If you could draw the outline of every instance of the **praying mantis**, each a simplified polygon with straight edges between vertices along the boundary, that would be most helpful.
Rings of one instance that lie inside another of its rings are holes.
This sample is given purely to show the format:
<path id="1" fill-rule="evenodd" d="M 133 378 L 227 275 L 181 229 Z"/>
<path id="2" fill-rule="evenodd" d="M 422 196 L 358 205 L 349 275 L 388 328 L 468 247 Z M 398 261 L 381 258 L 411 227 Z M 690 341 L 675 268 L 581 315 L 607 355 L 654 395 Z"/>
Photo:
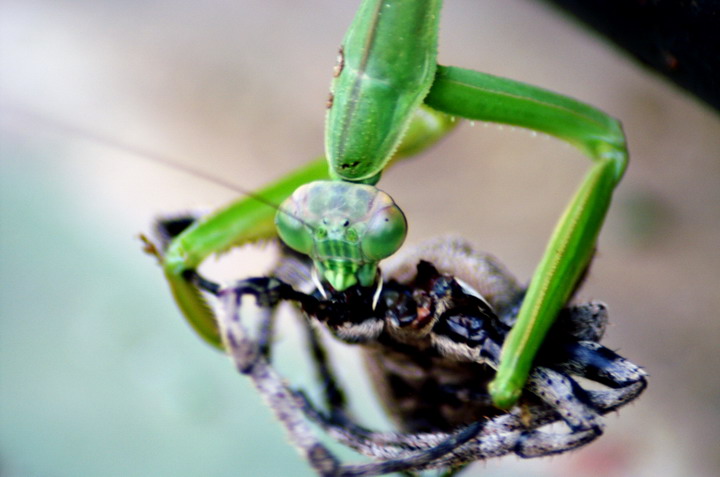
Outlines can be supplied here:
<path id="1" fill-rule="evenodd" d="M 193 278 L 195 269 L 209 256 L 240 244 L 278 236 L 290 247 L 313 258 L 319 287 L 331 287 L 340 291 L 355 286 L 377 289 L 382 286 L 378 271 L 379 262 L 401 247 L 408 226 L 403 213 L 389 195 L 375 187 L 386 168 L 429 147 L 452 130 L 460 118 L 519 126 L 552 135 L 580 149 L 593 163 L 559 220 L 531 280 L 516 323 L 504 344 L 496 376 L 489 387 L 494 405 L 507 410 L 517 401 L 528 377 L 534 357 L 561 307 L 567 302 L 590 262 L 613 193 L 627 166 L 628 157 L 621 125 L 617 120 L 586 104 L 533 86 L 461 68 L 436 65 L 440 0 L 363 0 L 343 42 L 331 89 L 325 133 L 326 158 L 318 159 L 248 196 L 198 221 L 173 240 L 164 252 L 156 252 L 178 307 L 193 328 L 207 343 L 222 347 L 214 315 Z"/>

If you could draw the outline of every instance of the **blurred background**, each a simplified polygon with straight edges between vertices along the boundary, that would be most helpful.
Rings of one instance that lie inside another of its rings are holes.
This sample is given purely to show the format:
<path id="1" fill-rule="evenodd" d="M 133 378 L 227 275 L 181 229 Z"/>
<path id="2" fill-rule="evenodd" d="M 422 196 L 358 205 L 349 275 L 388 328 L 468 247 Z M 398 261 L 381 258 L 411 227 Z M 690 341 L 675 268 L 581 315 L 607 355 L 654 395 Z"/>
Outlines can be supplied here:
<path id="1" fill-rule="evenodd" d="M 158 214 L 226 204 L 238 193 L 145 159 L 128 148 L 151 150 L 251 190 L 322 153 L 326 96 L 338 46 L 358 2 L 321 0 L 95 1 L 5 0 L 0 4 L 0 470 L 2 477 L 129 476 L 312 476 L 248 381 L 236 374 L 225 358 L 200 342 L 180 319 L 155 260 L 142 254 L 137 238 Z M 640 400 L 607 419 L 607 434 L 591 446 L 556 458 L 525 461 L 512 457 L 476 464 L 466 476 L 712 476 L 720 474 L 720 358 L 718 354 L 720 294 L 720 119 L 710 109 L 635 65 L 600 40 L 540 4 L 523 0 L 448 1 L 442 16 L 440 61 L 525 81 L 584 100 L 623 120 L 633 160 L 614 200 L 589 279 L 578 297 L 608 302 L 613 322 L 603 343 L 649 370 L 649 387 Z M 426 155 L 387 172 L 381 184 L 405 210 L 411 227 L 407 248 L 437 233 L 460 233 L 500 258 L 523 282 L 532 274 L 553 225 L 589 165 L 584 157 L 559 141 L 508 128 L 466 124 Z M 229 275 L 235 277 L 260 273 L 272 258 L 246 253 Z M 290 324 L 280 328 L 279 343 L 292 362 L 301 351 Z M 311 386 L 307 373 L 292 363 L 280 365 L 288 377 Z M 376 406 L 358 409 L 372 425 L 387 426 Z M 355 370 L 359 359 L 344 350 L 335 366 Z M 96 134 L 128 145 L 117 149 L 87 138 Z M 372 393 L 363 381 L 353 386 L 368 402 Z"/>

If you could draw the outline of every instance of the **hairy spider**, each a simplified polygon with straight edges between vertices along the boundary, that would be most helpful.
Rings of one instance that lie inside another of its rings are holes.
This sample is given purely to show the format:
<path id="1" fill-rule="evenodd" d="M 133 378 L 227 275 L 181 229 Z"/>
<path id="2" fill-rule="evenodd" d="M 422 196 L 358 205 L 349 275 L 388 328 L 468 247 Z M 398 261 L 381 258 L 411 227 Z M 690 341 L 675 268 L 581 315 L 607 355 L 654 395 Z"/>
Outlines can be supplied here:
<path id="1" fill-rule="evenodd" d="M 520 401 L 507 412 L 494 408 L 486 390 L 499 359 L 500 348 L 512 324 L 525 292 L 493 257 L 474 251 L 468 243 L 458 238 L 440 238 L 414 250 L 387 267 L 383 286 L 375 290 L 356 286 L 342 292 L 315 288 L 311 294 L 300 291 L 309 281 L 309 263 L 288 251 L 271 277 L 250 278 L 223 288 L 195 274 L 196 284 L 221 298 L 219 325 L 227 351 L 240 372 L 249 376 L 288 432 L 291 441 L 321 476 L 369 476 L 397 472 L 412 475 L 427 469 L 444 468 L 448 477 L 474 461 L 513 453 L 523 457 L 537 457 L 565 452 L 595 440 L 602 432 L 601 416 L 635 399 L 646 387 L 645 371 L 599 344 L 607 322 L 607 309 L 599 302 L 571 306 L 562 311 L 543 345 Z M 271 312 L 280 301 L 296 302 L 303 311 L 312 354 L 325 391 L 325 410 L 319 410 L 302 392 L 291 388 L 270 363 L 273 314 L 268 312 L 262 320 L 257 338 L 251 338 L 241 321 L 240 304 L 245 295 L 253 295 L 260 307 Z M 345 410 L 345 395 L 331 370 L 316 325 L 323 324 L 337 339 L 362 346 L 378 395 L 398 426 L 399 432 L 375 432 L 362 427 Z M 372 459 L 368 464 L 341 464 L 318 438 L 307 422 L 311 420 L 340 442 Z M 604 385 L 603 390 L 586 390 L 572 376 L 579 376 Z M 560 422 L 562 431 L 548 426 Z"/>

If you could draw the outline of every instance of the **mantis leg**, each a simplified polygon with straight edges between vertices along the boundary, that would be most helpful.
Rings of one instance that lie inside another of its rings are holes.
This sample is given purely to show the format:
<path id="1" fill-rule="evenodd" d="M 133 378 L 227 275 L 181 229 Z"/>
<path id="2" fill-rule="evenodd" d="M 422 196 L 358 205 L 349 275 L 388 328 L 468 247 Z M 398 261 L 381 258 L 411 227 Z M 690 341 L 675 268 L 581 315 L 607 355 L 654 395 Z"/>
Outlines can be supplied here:
<path id="1" fill-rule="evenodd" d="M 445 113 L 471 119 L 503 123 L 529 128 L 555 136 L 577 147 L 592 160 L 593 164 L 556 226 L 539 265 L 533 275 L 516 323 L 504 344 L 498 371 L 490 389 L 495 405 L 506 409 L 516 402 L 524 386 L 538 349 L 559 311 L 569 298 L 592 257 L 599 232 L 610 204 L 612 192 L 624 173 L 628 159 L 624 135 L 619 121 L 594 108 L 567 97 L 525 84 L 459 68 L 440 66 L 436 74 L 435 81 L 425 101 L 427 105 Z"/>

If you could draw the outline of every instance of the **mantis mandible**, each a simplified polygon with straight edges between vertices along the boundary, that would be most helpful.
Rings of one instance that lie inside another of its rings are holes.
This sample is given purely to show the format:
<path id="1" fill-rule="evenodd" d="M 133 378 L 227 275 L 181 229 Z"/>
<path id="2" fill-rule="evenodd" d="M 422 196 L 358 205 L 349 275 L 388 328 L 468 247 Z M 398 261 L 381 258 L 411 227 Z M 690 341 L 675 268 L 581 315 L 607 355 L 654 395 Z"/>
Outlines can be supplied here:
<path id="1" fill-rule="evenodd" d="M 173 240 L 163 254 L 157 253 L 177 304 L 193 328 L 211 345 L 222 347 L 214 315 L 192 278 L 194 270 L 210 255 L 244 243 L 278 235 L 288 246 L 313 258 L 319 284 L 341 291 L 351 286 L 380 287 L 378 262 L 399 250 L 407 229 L 405 216 L 389 196 L 375 187 L 385 167 L 428 147 L 455 127 L 455 117 L 514 125 L 546 133 L 572 144 L 592 160 L 592 165 L 557 224 L 531 280 L 516 323 L 504 345 L 496 376 L 490 387 L 494 404 L 506 410 L 516 402 L 525 384 L 535 356 L 558 312 L 569 298 L 590 261 L 615 187 L 625 171 L 628 159 L 624 135 L 619 121 L 586 104 L 530 85 L 461 68 L 436 65 L 440 0 L 363 0 L 343 42 L 331 89 L 325 135 L 326 158 L 318 159 L 253 194 L 203 218 Z M 278 210 L 267 205 L 283 203 Z"/>

